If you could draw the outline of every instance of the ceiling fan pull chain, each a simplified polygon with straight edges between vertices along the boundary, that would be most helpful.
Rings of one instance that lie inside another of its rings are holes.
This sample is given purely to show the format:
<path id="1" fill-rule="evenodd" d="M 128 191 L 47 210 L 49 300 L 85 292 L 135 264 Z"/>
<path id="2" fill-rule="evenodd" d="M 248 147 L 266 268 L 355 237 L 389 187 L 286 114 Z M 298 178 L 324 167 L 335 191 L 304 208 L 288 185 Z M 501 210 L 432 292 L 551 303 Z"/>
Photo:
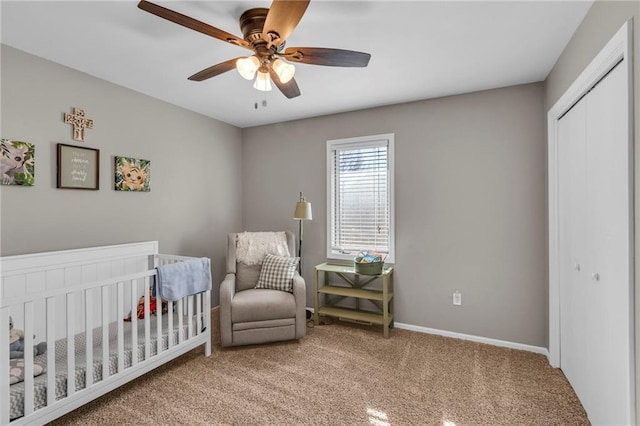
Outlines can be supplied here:
<path id="1" fill-rule="evenodd" d="M 263 92 L 264 94 L 264 98 L 260 103 L 262 107 L 267 107 L 268 103 L 267 102 L 266 96 L 267 98 L 267 92 Z M 254 105 L 254 109 L 258 110 L 258 105 L 259 105 L 255 95 L 254 100 L 255 98 Z"/>

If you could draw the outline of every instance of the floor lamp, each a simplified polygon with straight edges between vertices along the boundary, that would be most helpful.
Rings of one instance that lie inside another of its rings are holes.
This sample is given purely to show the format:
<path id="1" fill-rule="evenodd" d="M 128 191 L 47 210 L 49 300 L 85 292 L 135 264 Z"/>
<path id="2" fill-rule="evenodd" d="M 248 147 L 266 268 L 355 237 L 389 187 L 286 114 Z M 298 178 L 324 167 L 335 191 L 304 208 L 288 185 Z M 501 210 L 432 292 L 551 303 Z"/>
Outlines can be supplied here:
<path id="1" fill-rule="evenodd" d="M 299 263 L 299 272 L 302 276 L 302 254 L 303 232 L 303 221 L 308 220 L 312 220 L 312 214 L 311 203 L 305 200 L 301 191 L 300 193 L 300 198 L 296 205 L 294 215 L 294 219 L 299 220 L 299 234 L 298 257 L 300 258 Z"/>

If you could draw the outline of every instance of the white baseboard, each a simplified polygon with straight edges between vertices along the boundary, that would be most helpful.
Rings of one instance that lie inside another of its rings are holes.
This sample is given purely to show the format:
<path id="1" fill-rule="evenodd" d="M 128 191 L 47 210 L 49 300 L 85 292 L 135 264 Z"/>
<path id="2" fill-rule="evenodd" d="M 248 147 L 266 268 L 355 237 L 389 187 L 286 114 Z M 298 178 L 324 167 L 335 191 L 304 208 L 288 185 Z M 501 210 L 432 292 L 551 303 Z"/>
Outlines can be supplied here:
<path id="1" fill-rule="evenodd" d="M 402 329 L 441 336 L 454 338 L 492 345 L 502 347 L 532 352 L 544 355 L 549 359 L 549 353 L 547 348 L 500 340 L 454 332 L 447 331 L 395 322 L 395 328 Z"/>
<path id="2" fill-rule="evenodd" d="M 396 328 L 428 334 L 436 335 L 471 341 L 495 346 L 527 351 L 543 355 L 549 360 L 549 352 L 547 348 L 496 339 L 471 335 L 460 333 L 436 329 L 396 322 L 394 324 Z M 314 307 L 306 307 L 307 310 L 314 312 Z"/>

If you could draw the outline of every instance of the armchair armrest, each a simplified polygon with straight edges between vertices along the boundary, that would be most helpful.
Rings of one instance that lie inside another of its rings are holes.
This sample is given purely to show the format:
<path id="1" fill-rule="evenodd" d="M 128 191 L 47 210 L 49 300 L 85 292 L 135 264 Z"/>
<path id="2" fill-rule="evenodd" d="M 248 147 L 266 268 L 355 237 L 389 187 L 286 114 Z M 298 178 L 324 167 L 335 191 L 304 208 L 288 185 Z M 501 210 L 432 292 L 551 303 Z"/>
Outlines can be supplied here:
<path id="1" fill-rule="evenodd" d="M 296 339 L 302 338 L 306 333 L 306 287 L 304 278 L 300 276 L 298 272 L 295 272 L 293 279 L 293 294 L 295 299 L 296 307 L 295 334 Z"/>
<path id="2" fill-rule="evenodd" d="M 224 347 L 232 345 L 232 332 L 231 309 L 231 301 L 235 294 L 236 275 L 232 273 L 226 275 L 220 286 L 220 304 L 219 313 L 220 325 L 221 345 Z"/>

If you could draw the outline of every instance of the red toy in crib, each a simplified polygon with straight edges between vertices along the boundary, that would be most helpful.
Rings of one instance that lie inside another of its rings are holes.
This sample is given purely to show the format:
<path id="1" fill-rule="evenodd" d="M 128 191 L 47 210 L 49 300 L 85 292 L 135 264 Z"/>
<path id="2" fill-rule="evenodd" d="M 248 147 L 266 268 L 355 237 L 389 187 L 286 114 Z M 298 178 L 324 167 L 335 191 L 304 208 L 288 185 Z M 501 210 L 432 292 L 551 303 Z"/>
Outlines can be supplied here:
<path id="1" fill-rule="evenodd" d="M 151 315 L 155 315 L 157 310 L 157 298 L 153 296 L 153 290 L 151 287 L 149 290 L 149 310 Z M 139 300 L 139 302 L 137 306 L 136 315 L 138 319 L 144 319 L 145 316 L 144 297 L 143 295 Z M 162 314 L 166 314 L 168 311 L 168 305 L 167 301 L 162 301 Z M 125 321 L 131 321 L 131 315 L 123 320 Z"/>

